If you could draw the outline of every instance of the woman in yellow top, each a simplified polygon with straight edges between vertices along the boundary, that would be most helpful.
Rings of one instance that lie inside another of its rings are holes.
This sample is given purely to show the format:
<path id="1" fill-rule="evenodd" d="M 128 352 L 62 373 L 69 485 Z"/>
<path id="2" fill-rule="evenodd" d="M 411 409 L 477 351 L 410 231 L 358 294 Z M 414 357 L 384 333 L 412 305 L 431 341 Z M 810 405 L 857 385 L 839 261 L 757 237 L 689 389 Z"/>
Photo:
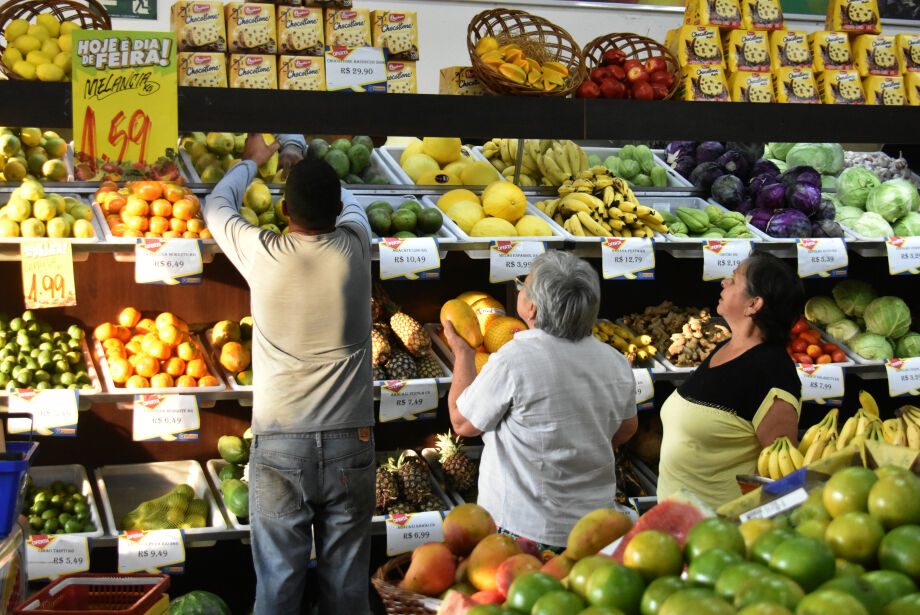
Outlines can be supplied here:
<path id="1" fill-rule="evenodd" d="M 784 348 L 792 325 L 802 312 L 804 300 L 803 285 L 795 272 L 778 258 L 768 254 L 755 254 L 741 263 L 731 278 L 723 280 L 717 311 L 726 321 L 733 337 L 716 348 L 690 376 L 675 390 L 662 407 L 663 434 L 657 491 L 660 501 L 683 489 L 688 489 L 712 506 L 717 507 L 742 495 L 735 475 L 755 473 L 758 453 L 778 437 L 787 436 L 797 444 L 797 427 L 801 404 L 801 387 L 794 363 Z"/>

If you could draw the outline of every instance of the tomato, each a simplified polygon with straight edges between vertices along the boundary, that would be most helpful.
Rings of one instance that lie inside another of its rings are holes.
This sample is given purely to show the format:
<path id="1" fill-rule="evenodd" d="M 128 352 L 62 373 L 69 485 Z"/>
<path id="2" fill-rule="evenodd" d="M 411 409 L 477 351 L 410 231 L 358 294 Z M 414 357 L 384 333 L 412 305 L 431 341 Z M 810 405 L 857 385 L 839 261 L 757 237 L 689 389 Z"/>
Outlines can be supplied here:
<path id="1" fill-rule="evenodd" d="M 832 361 L 835 363 L 841 363 L 847 361 L 846 355 L 842 351 L 838 350 L 831 353 Z"/>
<path id="2" fill-rule="evenodd" d="M 832 362 L 832 358 L 830 355 L 826 354 L 822 354 L 817 357 L 816 364 L 828 364 Z"/>
<path id="3" fill-rule="evenodd" d="M 835 344 L 826 342 L 820 344 L 823 351 L 825 353 L 831 354 L 836 351 L 840 350 L 839 346 Z"/>
<path id="4" fill-rule="evenodd" d="M 814 359 L 818 358 L 822 353 L 821 347 L 815 344 L 809 344 L 806 349 L 806 354 Z"/>
<path id="5" fill-rule="evenodd" d="M 734 601 L 734 607 L 739 608 L 760 602 L 769 602 L 779 604 L 789 609 L 794 609 L 798 603 L 804 596 L 804 592 L 799 585 L 792 580 L 782 575 L 770 573 L 750 579 L 741 588 L 736 595 Z"/>
<path id="6" fill-rule="evenodd" d="M 804 339 L 810 343 L 816 345 L 820 343 L 820 333 L 815 330 L 811 329 L 801 333 L 800 338 Z"/>
<path id="7" fill-rule="evenodd" d="M 833 577 L 835 570 L 835 557 L 830 548 L 821 540 L 805 536 L 798 536 L 787 540 L 779 544 L 774 550 L 770 558 L 769 567 L 773 570 L 789 577 L 796 582 L 806 591 L 811 592 L 826 581 Z"/>
<path id="8" fill-rule="evenodd" d="M 810 326 L 807 321 L 803 318 L 799 318 L 793 326 L 792 329 L 792 333 L 799 334 L 810 330 Z"/>
<path id="9" fill-rule="evenodd" d="M 642 575 L 636 571 L 621 565 L 615 565 L 600 568 L 592 573 L 588 581 L 586 597 L 589 603 L 594 606 L 607 606 L 617 608 L 626 613 L 634 613 L 638 612 L 645 585 Z"/>
<path id="10" fill-rule="evenodd" d="M 806 354 L 802 353 L 796 353 L 794 356 L 794 362 L 802 364 L 813 364 L 813 359 Z"/>
<path id="11" fill-rule="evenodd" d="M 550 592 L 564 589 L 560 581 L 551 575 L 540 572 L 531 572 L 520 576 L 514 580 L 509 588 L 505 605 L 526 613 L 530 613 L 534 605 L 541 596 Z"/>
<path id="12" fill-rule="evenodd" d="M 648 585 L 644 592 L 641 600 L 640 609 L 641 615 L 656 615 L 661 608 L 664 602 L 674 593 L 687 587 L 686 583 L 677 576 L 669 576 L 665 577 L 660 577 Z"/>
<path id="13" fill-rule="evenodd" d="M 801 339 L 795 339 L 790 345 L 792 352 L 797 353 L 805 353 L 808 345 L 806 341 Z"/>

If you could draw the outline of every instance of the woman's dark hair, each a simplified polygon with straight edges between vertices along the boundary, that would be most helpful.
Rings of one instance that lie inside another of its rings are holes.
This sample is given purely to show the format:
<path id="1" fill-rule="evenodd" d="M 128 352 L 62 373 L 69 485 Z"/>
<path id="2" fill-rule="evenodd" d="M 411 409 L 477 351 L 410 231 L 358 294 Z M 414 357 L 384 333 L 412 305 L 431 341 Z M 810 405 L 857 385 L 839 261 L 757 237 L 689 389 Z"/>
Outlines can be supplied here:
<path id="1" fill-rule="evenodd" d="M 292 168 L 284 188 L 284 196 L 288 214 L 293 221 L 309 229 L 324 229 L 333 225 L 340 211 L 341 203 L 341 184 L 335 171 L 325 160 L 303 159 Z"/>
<path id="2" fill-rule="evenodd" d="M 801 316 L 804 305 L 804 287 L 795 270 L 779 258 L 769 253 L 755 253 L 745 260 L 746 291 L 750 297 L 762 297 L 764 306 L 753 316 L 754 322 L 762 332 L 767 342 L 785 344 L 788 340 L 791 328 L 796 320 Z"/>

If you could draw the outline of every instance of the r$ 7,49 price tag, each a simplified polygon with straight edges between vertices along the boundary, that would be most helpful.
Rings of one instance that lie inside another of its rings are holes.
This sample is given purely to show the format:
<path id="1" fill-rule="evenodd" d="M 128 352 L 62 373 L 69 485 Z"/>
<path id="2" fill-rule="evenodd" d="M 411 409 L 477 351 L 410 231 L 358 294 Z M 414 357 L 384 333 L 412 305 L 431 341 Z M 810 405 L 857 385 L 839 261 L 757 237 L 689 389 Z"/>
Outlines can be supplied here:
<path id="1" fill-rule="evenodd" d="M 498 283 L 510 281 L 519 276 L 529 274 L 534 259 L 546 250 L 545 243 L 533 241 L 492 241 L 490 249 L 490 283 Z"/>
<path id="2" fill-rule="evenodd" d="M 415 420 L 421 414 L 437 409 L 438 401 L 437 382 L 433 379 L 420 379 L 410 383 L 405 381 L 385 381 L 380 388 L 380 422 L 386 422 L 396 420 Z"/>
<path id="3" fill-rule="evenodd" d="M 48 308 L 76 305 L 71 243 L 65 240 L 43 240 L 32 242 L 25 242 L 20 245 L 25 305 L 26 309 Z"/>
<path id="4" fill-rule="evenodd" d="M 181 530 L 175 529 L 168 530 L 154 530 L 150 531 L 134 530 L 125 531 L 118 536 L 118 573 L 148 572 L 152 574 L 178 574 L 184 572 L 185 560 L 185 547 Z"/>
<path id="5" fill-rule="evenodd" d="M 703 260 L 703 281 L 713 281 L 733 277 L 734 271 L 751 253 L 753 246 L 753 242 L 749 240 L 721 240 L 706 239 L 702 244 Z"/>
<path id="6" fill-rule="evenodd" d="M 27 542 L 27 560 L 28 576 L 30 581 L 45 579 L 53 580 L 60 575 L 88 571 L 90 567 L 88 540 L 85 536 L 76 536 L 64 534 L 56 535 L 31 535 Z"/>
<path id="7" fill-rule="evenodd" d="M 388 515 L 386 520 L 387 554 L 393 556 L 411 551 L 423 544 L 430 542 L 439 542 L 443 540 L 442 524 L 443 520 L 443 513 L 438 510 L 413 514 L 394 514 Z"/>
<path id="8" fill-rule="evenodd" d="M 834 406 L 842 405 L 844 394 L 844 371 L 842 366 L 826 364 L 821 365 L 797 364 L 796 369 L 802 385 L 802 400 Z"/>

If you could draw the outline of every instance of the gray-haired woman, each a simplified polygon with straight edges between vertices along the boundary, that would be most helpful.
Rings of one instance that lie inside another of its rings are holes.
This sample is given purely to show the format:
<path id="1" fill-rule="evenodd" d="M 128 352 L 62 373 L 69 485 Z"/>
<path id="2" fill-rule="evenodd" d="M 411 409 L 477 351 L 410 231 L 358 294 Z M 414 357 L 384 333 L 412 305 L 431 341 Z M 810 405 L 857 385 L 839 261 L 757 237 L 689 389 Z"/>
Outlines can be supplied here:
<path id="1" fill-rule="evenodd" d="M 581 516 L 599 507 L 615 508 L 616 477 L 613 448 L 629 439 L 636 429 L 635 381 L 625 357 L 590 334 L 600 303 L 599 277 L 588 263 L 566 252 L 550 251 L 534 260 L 531 273 L 518 282 L 517 313 L 531 329 L 520 332 L 491 357 L 477 377 L 474 362 L 475 351 L 447 324 L 445 335 L 455 355 L 453 382 L 448 397 L 451 422 L 456 433 L 467 437 L 483 434 L 484 449 L 481 462 L 478 503 L 488 510 L 505 533 L 527 538 L 555 551 L 565 546 L 568 533 Z"/>

